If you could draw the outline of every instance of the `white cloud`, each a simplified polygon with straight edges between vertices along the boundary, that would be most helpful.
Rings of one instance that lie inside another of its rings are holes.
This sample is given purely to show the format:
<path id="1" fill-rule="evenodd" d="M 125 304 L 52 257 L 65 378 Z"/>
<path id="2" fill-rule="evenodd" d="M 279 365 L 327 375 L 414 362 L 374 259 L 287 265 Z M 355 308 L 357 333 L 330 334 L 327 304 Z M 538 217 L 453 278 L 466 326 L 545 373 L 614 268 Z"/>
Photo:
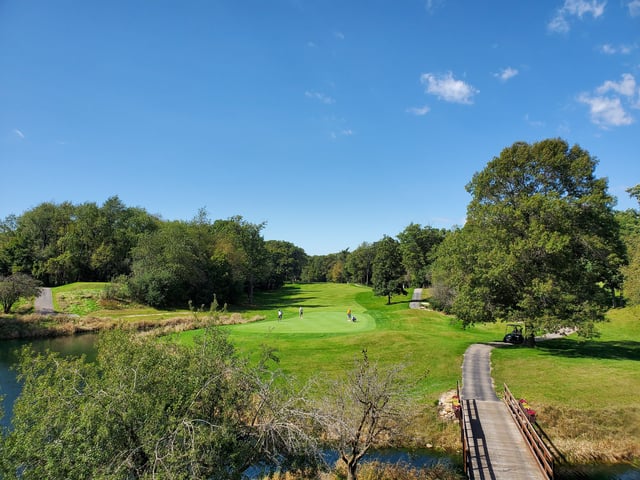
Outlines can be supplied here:
<path id="1" fill-rule="evenodd" d="M 518 75 L 519 71 L 516 69 L 509 67 L 502 69 L 499 73 L 495 73 L 494 76 L 504 82 Z"/>
<path id="2" fill-rule="evenodd" d="M 430 110 L 429 106 L 426 105 L 422 107 L 411 107 L 405 110 L 407 112 L 417 116 L 423 116 L 427 114 Z"/>
<path id="3" fill-rule="evenodd" d="M 306 97 L 320 101 L 322 103 L 327 104 L 331 104 L 335 103 L 335 100 L 331 97 L 327 95 L 320 92 L 310 91 L 306 91 L 305 94 Z"/>
<path id="4" fill-rule="evenodd" d="M 345 35 L 341 32 L 339 31 L 335 31 L 334 33 L 334 37 L 340 40 L 344 40 L 345 39 Z"/>
<path id="5" fill-rule="evenodd" d="M 628 4 L 629 12 L 632 17 L 640 16 L 640 0 L 631 0 Z"/>
<path id="6" fill-rule="evenodd" d="M 594 90 L 594 94 L 583 93 L 578 96 L 578 101 L 589 106 L 591 121 L 595 124 L 603 128 L 631 125 L 635 119 L 627 112 L 627 108 L 640 108 L 640 90 L 633 75 L 625 72 L 619 82 L 608 80 Z"/>
<path id="7" fill-rule="evenodd" d="M 625 110 L 619 97 L 591 96 L 587 94 L 581 94 L 577 100 L 589 106 L 591 121 L 595 124 L 603 128 L 631 125 L 633 119 Z"/>
<path id="8" fill-rule="evenodd" d="M 21 130 L 17 129 L 13 129 L 13 133 L 21 139 L 24 139 L 25 137 L 24 133 Z"/>
<path id="9" fill-rule="evenodd" d="M 635 78 L 630 74 L 626 73 L 622 75 L 622 80 L 619 82 L 609 81 L 605 81 L 605 83 L 596 89 L 596 92 L 600 94 L 604 94 L 610 91 L 613 91 L 621 95 L 628 97 L 633 97 L 636 92 L 636 83 Z"/>
<path id="10" fill-rule="evenodd" d="M 467 104 L 473 103 L 473 96 L 479 92 L 477 89 L 461 80 L 456 80 L 450 71 L 448 73 L 440 75 L 429 73 L 422 74 L 420 78 L 421 83 L 426 85 L 426 92 L 430 94 L 435 95 L 448 102 Z"/>
<path id="11" fill-rule="evenodd" d="M 344 136 L 350 136 L 354 135 L 354 134 L 353 130 L 349 129 L 344 129 L 339 133 Z"/>
<path id="12" fill-rule="evenodd" d="M 560 33 L 567 33 L 570 29 L 569 21 L 571 17 L 575 17 L 582 19 L 585 15 L 589 14 L 594 18 L 600 17 L 604 12 L 606 1 L 598 2 L 598 0 L 565 0 L 563 6 L 556 11 L 554 16 L 550 21 L 547 26 L 550 31 Z M 635 1 L 640 1 L 640 0 L 632 0 Z"/>

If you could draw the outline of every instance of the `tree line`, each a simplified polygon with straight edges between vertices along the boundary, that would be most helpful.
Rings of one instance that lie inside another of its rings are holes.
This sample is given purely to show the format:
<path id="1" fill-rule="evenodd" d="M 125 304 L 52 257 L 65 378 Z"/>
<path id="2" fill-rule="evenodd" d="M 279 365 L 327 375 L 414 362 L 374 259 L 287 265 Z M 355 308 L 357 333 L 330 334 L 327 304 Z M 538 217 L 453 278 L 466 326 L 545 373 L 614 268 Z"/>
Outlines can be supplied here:
<path id="1" fill-rule="evenodd" d="M 115 196 L 102 204 L 43 203 L 19 216 L 12 215 L 0 222 L 0 274 L 4 280 L 19 272 L 50 286 L 77 281 L 111 281 L 120 295 L 157 307 L 209 304 L 214 294 L 220 303 L 251 302 L 255 289 L 277 289 L 286 282 L 352 282 L 371 286 L 377 295 L 386 296 L 389 304 L 393 295 L 405 293 L 408 287 L 431 287 L 433 305 L 462 319 L 465 324 L 498 320 L 523 321 L 540 330 L 552 330 L 565 326 L 579 329 L 585 335 L 593 333 L 593 323 L 603 319 L 606 309 L 626 301 L 640 303 L 640 217 L 637 210 L 614 211 L 615 199 L 608 192 L 607 179 L 595 176 L 596 159 L 579 146 L 556 138 L 533 143 L 517 142 L 506 148 L 465 186 L 471 197 L 465 225 L 445 230 L 412 223 L 397 235 L 332 254 L 311 256 L 287 240 L 264 240 L 261 233 L 265 225 L 250 223 L 240 216 L 212 221 L 203 209 L 190 221 L 166 221 L 139 208 L 127 207 Z M 640 200 L 640 185 L 627 190 L 630 195 Z"/>
<path id="2" fill-rule="evenodd" d="M 143 209 L 125 206 L 118 197 L 111 197 L 101 206 L 91 202 L 75 205 L 68 203 L 43 203 L 18 216 L 9 216 L 0 223 L 0 275 L 6 278 L 17 273 L 27 274 L 48 287 L 81 281 L 112 282 L 133 299 L 157 307 L 184 306 L 190 301 L 198 305 L 210 303 L 214 293 L 220 303 L 251 302 L 255 289 L 277 289 L 286 282 L 306 281 L 356 282 L 375 286 L 385 296 L 401 289 L 397 286 L 422 285 L 428 282 L 432 252 L 445 236 L 446 230 L 411 224 L 396 239 L 388 237 L 371 244 L 365 242 L 355 250 L 326 255 L 310 256 L 301 248 L 286 240 L 264 240 L 261 232 L 265 224 L 254 224 L 239 216 L 212 221 L 203 209 L 190 221 L 165 221 Z"/>

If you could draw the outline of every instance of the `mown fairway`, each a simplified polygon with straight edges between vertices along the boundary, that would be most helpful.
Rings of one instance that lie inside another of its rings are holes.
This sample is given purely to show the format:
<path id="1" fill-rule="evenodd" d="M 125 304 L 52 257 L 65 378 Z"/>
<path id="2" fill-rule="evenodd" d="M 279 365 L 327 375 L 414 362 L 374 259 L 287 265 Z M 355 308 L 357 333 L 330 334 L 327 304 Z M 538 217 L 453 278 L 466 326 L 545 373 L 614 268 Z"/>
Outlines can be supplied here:
<path id="1" fill-rule="evenodd" d="M 366 348 L 370 358 L 382 364 L 402 363 L 416 377 L 428 374 L 413 394 L 428 404 L 433 404 L 442 392 L 454 388 L 460 375 L 462 356 L 468 345 L 475 342 L 496 340 L 502 337 L 503 327 L 494 325 L 476 327 L 465 330 L 453 319 L 432 311 L 409 309 L 410 296 L 394 296 L 392 305 L 386 305 L 386 297 L 374 297 L 370 288 L 353 285 L 327 283 L 317 284 L 288 285 L 278 292 L 264 293 L 255 298 L 255 309 L 244 312 L 245 316 L 262 315 L 265 320 L 248 324 L 225 327 L 229 329 L 231 338 L 240 350 L 258 356 L 263 345 L 277 349 L 281 369 L 301 380 L 317 375 L 336 376 L 351 368 L 354 360 Z M 349 307 L 358 320 L 352 323 L 346 319 Z M 277 320 L 277 311 L 280 307 L 284 313 L 282 322 Z M 303 319 L 298 318 L 298 309 L 301 305 L 304 310 Z M 181 335 L 186 339 L 198 332 L 187 332 Z"/>

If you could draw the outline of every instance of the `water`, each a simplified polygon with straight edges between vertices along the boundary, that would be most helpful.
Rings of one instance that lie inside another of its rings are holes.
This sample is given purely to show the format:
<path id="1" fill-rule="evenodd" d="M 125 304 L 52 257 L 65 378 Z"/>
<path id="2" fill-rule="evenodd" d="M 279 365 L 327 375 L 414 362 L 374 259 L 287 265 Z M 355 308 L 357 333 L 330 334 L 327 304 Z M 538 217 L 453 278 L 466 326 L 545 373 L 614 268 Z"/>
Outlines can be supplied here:
<path id="1" fill-rule="evenodd" d="M 48 350 L 67 356 L 71 355 L 78 356 L 85 355 L 89 361 L 93 361 L 96 355 L 95 342 L 98 336 L 94 334 L 84 334 L 75 336 L 28 340 L 0 340 L 0 395 L 4 396 L 2 407 L 4 415 L 0 420 L 0 426 L 5 427 L 10 425 L 11 416 L 13 404 L 20 393 L 21 387 L 16 378 L 16 373 L 12 368 L 17 361 L 19 350 L 26 345 L 31 345 L 36 352 L 43 353 Z"/>
<path id="2" fill-rule="evenodd" d="M 30 340 L 0 340 L 0 394 L 5 396 L 2 405 L 5 415 L 0 420 L 0 427 L 9 427 L 13 403 L 20 393 L 21 388 L 16 379 L 16 373 L 11 367 L 17 362 L 17 351 L 25 345 L 31 345 L 36 352 L 55 351 L 63 355 L 86 356 L 89 361 L 93 361 L 96 355 L 95 342 L 98 336 L 94 334 L 86 334 L 77 336 Z M 592 465 L 577 467 L 568 472 L 564 472 L 559 476 L 559 480 L 640 480 L 640 468 L 622 465 Z M 417 467 L 430 466 L 440 462 L 455 466 L 458 461 L 445 456 L 440 456 L 430 450 L 412 450 L 390 449 L 374 451 L 362 461 L 370 461 L 375 460 L 391 463 L 399 462 Z M 329 463 L 333 464 L 333 455 L 328 451 Z"/>

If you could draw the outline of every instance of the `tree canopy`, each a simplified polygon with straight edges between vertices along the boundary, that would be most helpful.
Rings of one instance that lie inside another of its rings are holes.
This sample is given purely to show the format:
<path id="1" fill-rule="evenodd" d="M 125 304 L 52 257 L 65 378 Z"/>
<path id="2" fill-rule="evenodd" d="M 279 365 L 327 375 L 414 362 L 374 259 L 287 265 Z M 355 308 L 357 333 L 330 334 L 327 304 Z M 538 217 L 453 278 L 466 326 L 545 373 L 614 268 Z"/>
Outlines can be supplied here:
<path id="1" fill-rule="evenodd" d="M 434 280 L 443 296 L 440 300 L 467 324 L 490 321 L 523 321 L 539 330 L 555 331 L 561 327 L 575 328 L 587 336 L 592 332 L 593 322 L 602 320 L 604 312 L 611 304 L 615 291 L 620 285 L 619 267 L 625 262 L 625 253 L 613 211 L 614 200 L 607 192 L 607 180 L 595 176 L 596 159 L 577 145 L 571 147 L 562 139 L 549 139 L 533 144 L 518 142 L 505 149 L 480 172 L 476 173 L 466 189 L 473 196 L 467 210 L 467 222 L 459 232 L 446 240 L 439 251 L 434 271 Z"/>

